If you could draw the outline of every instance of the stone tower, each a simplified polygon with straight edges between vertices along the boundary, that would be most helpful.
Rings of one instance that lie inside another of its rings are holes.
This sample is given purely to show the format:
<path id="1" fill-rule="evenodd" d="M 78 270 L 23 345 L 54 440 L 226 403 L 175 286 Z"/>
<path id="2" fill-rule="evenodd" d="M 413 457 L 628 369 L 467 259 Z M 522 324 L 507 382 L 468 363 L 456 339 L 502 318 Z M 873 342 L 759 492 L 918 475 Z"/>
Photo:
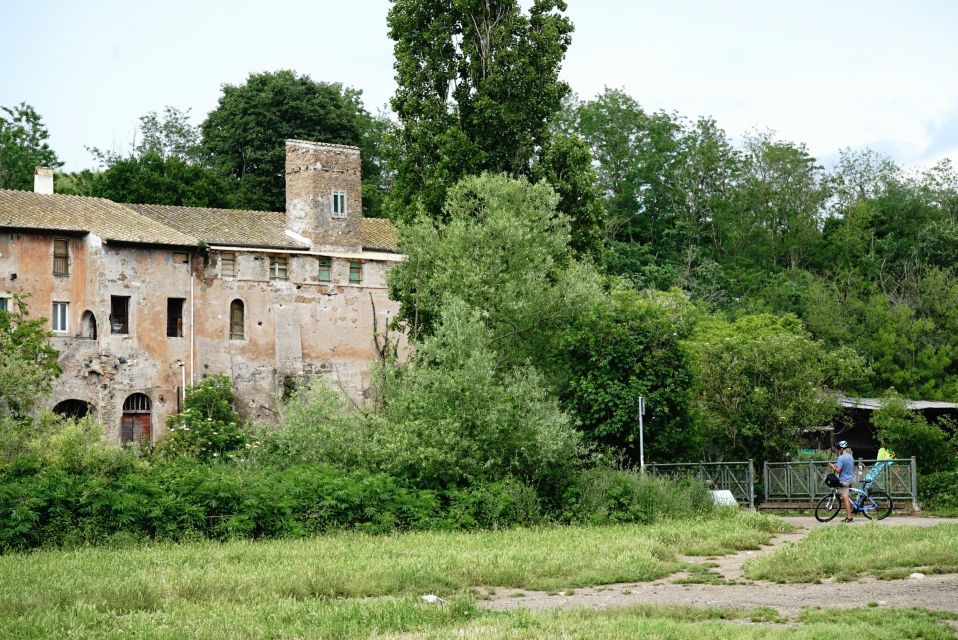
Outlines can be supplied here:
<path id="1" fill-rule="evenodd" d="M 308 240 L 313 250 L 324 251 L 361 250 L 362 243 L 361 236 L 361 164 L 360 151 L 357 147 L 286 139 L 285 147 L 286 155 L 285 167 L 287 228 Z"/>

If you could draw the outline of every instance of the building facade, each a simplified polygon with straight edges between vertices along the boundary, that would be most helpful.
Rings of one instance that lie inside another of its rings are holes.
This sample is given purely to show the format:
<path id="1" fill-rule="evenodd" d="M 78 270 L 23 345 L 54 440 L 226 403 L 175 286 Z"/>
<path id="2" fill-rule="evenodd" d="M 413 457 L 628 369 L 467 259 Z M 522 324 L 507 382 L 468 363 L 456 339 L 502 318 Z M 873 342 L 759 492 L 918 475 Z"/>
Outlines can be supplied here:
<path id="1" fill-rule="evenodd" d="M 239 412 L 249 418 L 271 420 L 283 391 L 316 376 L 325 376 L 360 406 L 369 398 L 369 365 L 381 355 L 387 327 L 399 306 L 387 296 L 386 278 L 389 268 L 400 260 L 394 230 L 387 220 L 362 218 L 359 149 L 352 147 L 292 140 L 286 141 L 286 212 L 265 212 L 117 203 L 103 199 L 53 194 L 52 177 L 38 171 L 36 192 L 0 190 L 0 306 L 15 294 L 29 294 L 30 315 L 47 317 L 63 370 L 49 397 L 49 408 L 72 415 L 95 414 L 111 440 L 156 442 L 163 435 L 165 418 L 178 410 L 184 388 L 208 374 L 224 372 L 234 381 Z"/>

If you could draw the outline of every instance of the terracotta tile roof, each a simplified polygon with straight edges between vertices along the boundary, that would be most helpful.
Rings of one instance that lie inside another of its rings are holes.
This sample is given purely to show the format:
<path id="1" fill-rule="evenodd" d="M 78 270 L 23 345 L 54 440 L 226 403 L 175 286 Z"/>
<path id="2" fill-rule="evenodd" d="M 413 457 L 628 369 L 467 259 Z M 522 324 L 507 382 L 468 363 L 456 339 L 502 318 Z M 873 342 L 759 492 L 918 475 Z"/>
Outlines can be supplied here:
<path id="1" fill-rule="evenodd" d="M 394 226 L 390 220 L 378 218 L 363 218 L 361 228 L 362 244 L 364 249 L 393 252 L 398 252 L 398 237 Z"/>
<path id="2" fill-rule="evenodd" d="M 38 194 L 28 191 L 0 190 L 0 227 L 9 227 L 69 232 L 89 232 L 110 241 L 181 246 L 195 246 L 201 242 L 238 246 L 301 249 L 309 248 L 284 234 L 286 213 L 227 209 L 117 203 L 106 199 L 58 194 Z M 392 223 L 387 219 L 364 218 L 360 229 L 363 249 L 375 251 L 398 252 L 398 236 Z"/>
<path id="3" fill-rule="evenodd" d="M 286 213 L 245 210 L 138 204 L 129 204 L 128 207 L 156 221 L 194 236 L 209 244 L 239 246 L 303 249 L 309 248 L 285 235 L 284 231 L 286 218 Z"/>
<path id="4" fill-rule="evenodd" d="M 198 242 L 197 238 L 155 221 L 145 218 L 126 206 L 105 199 L 57 194 L 38 194 L 30 191 L 0 190 L 0 227 L 11 227 L 92 233 L 108 241 L 188 246 L 195 246 Z"/>

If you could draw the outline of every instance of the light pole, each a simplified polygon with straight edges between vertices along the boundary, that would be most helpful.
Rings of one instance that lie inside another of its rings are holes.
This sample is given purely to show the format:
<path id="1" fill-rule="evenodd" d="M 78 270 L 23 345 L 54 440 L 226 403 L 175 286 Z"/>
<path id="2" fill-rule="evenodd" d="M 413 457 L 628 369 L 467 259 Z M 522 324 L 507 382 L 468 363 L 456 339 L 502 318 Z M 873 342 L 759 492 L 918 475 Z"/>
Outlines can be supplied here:
<path id="1" fill-rule="evenodd" d="M 645 403 L 644 396 L 639 396 L 639 428 L 640 450 L 640 472 L 643 476 L 645 472 L 644 453 L 643 417 L 645 412 Z"/>

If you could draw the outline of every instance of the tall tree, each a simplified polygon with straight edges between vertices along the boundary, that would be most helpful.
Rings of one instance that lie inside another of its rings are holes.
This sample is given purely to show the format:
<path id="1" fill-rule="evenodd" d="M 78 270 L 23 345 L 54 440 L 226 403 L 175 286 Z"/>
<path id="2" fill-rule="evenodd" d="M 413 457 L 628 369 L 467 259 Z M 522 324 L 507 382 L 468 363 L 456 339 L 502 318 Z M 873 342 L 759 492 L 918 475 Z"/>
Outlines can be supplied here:
<path id="1" fill-rule="evenodd" d="M 115 150 L 104 150 L 94 147 L 89 149 L 104 169 L 99 173 L 81 172 L 58 179 L 65 192 L 107 198 L 117 202 L 208 207 L 231 207 L 234 202 L 234 188 L 231 182 L 208 165 L 200 143 L 199 129 L 189 121 L 189 113 L 167 105 L 162 114 L 151 112 L 141 117 L 136 139 L 125 154 Z"/>
<path id="2" fill-rule="evenodd" d="M 39 166 L 55 168 L 63 165 L 48 143 L 49 133 L 38 112 L 31 106 L 24 102 L 13 107 L 0 107 L 0 188 L 7 189 L 32 190 L 35 168 Z"/>
<path id="3" fill-rule="evenodd" d="M 214 168 L 230 178 L 236 184 L 237 206 L 251 209 L 281 211 L 285 209 L 285 139 L 292 138 L 362 147 L 364 183 L 378 185 L 382 168 L 377 162 L 375 147 L 369 142 L 376 139 L 374 131 L 364 138 L 364 126 L 371 126 L 371 121 L 362 105 L 359 91 L 334 83 L 318 82 L 287 69 L 274 72 L 254 73 L 242 85 L 224 85 L 218 105 L 201 125 L 203 147 L 209 155 Z"/>
<path id="4" fill-rule="evenodd" d="M 387 21 L 394 44 L 397 91 L 391 103 L 401 123 L 391 145 L 395 178 L 387 205 L 393 218 L 409 220 L 421 211 L 435 218 L 441 217 L 447 190 L 462 177 L 487 171 L 503 172 L 515 177 L 529 175 L 531 162 L 547 139 L 549 118 L 558 111 L 569 87 L 558 78 L 560 65 L 571 40 L 572 24 L 562 13 L 566 7 L 564 0 L 534 0 L 527 15 L 521 11 L 518 0 L 394 0 Z"/>

